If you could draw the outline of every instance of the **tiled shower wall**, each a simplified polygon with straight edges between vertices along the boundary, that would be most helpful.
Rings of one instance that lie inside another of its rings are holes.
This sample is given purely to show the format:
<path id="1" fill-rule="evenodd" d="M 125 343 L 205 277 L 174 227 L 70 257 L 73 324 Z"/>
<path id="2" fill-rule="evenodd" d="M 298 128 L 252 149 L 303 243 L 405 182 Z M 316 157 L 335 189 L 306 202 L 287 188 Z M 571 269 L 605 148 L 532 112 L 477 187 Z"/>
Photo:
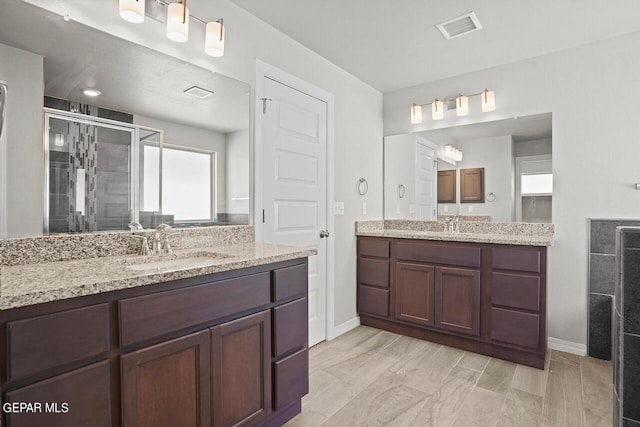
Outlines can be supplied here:
<path id="1" fill-rule="evenodd" d="M 589 219 L 589 299 L 588 354 L 592 357 L 607 360 L 612 360 L 612 310 L 615 292 L 615 278 L 616 230 L 617 226 L 640 226 L 640 220 L 622 219 Z"/>
<path id="2" fill-rule="evenodd" d="M 614 426 L 623 427 L 640 426 L 640 227 L 626 227 L 618 230 L 616 262 L 617 272 L 614 323 Z"/>

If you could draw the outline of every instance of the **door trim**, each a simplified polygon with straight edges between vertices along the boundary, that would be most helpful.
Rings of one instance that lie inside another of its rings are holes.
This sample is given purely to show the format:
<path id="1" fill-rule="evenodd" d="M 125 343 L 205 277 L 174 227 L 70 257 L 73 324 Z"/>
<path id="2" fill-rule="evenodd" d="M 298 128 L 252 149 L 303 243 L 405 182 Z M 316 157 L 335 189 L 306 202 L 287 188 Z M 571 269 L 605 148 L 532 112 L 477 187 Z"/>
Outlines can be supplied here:
<path id="1" fill-rule="evenodd" d="M 255 236 L 255 241 L 263 241 L 262 208 L 264 204 L 262 182 L 260 178 L 263 172 L 263 161 L 264 157 L 262 135 L 263 118 L 261 98 L 265 97 L 263 78 L 268 78 L 325 102 L 327 106 L 327 194 L 326 206 L 327 228 L 336 237 L 333 211 L 334 197 L 334 131 L 335 95 L 267 63 L 256 58 L 256 86 L 254 102 L 255 119 L 254 156 L 253 166 L 254 200 L 253 212 Z M 327 241 L 326 290 L 326 340 L 331 340 L 339 335 L 335 327 L 335 294 L 334 259 L 335 237 L 330 237 Z"/>

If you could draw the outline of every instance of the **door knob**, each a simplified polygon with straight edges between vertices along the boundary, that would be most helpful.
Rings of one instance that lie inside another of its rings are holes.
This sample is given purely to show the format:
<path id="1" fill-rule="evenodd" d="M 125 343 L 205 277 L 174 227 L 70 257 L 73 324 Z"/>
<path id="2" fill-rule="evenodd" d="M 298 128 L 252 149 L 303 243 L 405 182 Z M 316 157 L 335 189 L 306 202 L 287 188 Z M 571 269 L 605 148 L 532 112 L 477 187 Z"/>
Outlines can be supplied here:
<path id="1" fill-rule="evenodd" d="M 320 237 L 323 238 L 327 237 L 327 239 L 330 235 L 329 231 L 327 230 L 321 230 L 320 233 Z"/>

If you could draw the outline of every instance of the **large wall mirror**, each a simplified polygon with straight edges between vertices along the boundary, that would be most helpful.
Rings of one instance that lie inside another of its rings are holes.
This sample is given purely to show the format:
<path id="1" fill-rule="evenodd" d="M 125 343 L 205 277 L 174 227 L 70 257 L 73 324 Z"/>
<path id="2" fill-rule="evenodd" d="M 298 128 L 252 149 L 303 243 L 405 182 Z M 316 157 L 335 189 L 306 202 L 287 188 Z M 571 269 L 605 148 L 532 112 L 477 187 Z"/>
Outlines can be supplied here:
<path id="1" fill-rule="evenodd" d="M 7 163 L 2 172 L 7 191 L 5 236 L 13 237 L 51 233 L 88 232 L 128 229 L 128 223 L 135 221 L 150 229 L 163 222 L 177 227 L 240 224 L 249 224 L 250 85 L 80 24 L 21 1 L 12 1 L 5 5 L 0 18 L 0 79 L 8 84 L 7 115 L 4 134 Z"/>
<path id="2" fill-rule="evenodd" d="M 490 122 L 479 123 L 409 134 L 384 137 L 384 219 L 415 219 L 430 220 L 458 215 L 468 220 L 503 222 L 552 222 L 551 211 L 553 195 L 552 152 L 552 113 L 547 113 Z M 461 160 L 455 160 L 456 149 L 461 155 Z"/>

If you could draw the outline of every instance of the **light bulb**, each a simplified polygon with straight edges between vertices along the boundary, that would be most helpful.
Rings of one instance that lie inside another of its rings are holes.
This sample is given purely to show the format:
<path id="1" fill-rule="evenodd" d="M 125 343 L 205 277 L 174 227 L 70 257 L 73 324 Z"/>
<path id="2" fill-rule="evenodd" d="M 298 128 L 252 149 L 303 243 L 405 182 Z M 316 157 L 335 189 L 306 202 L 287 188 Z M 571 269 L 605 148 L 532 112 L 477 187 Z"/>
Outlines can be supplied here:
<path id="1" fill-rule="evenodd" d="M 145 13 L 145 0 L 119 0 L 119 13 L 122 18 L 127 21 L 133 23 L 141 23 L 144 21 Z"/>
<path id="2" fill-rule="evenodd" d="M 444 104 L 443 102 L 436 99 L 432 104 L 432 119 L 434 120 L 438 120 L 443 119 L 444 115 Z"/>
<path id="3" fill-rule="evenodd" d="M 224 34 L 225 32 L 222 20 L 218 21 L 210 22 L 206 24 L 205 47 L 205 52 L 209 55 L 215 57 L 220 57 L 224 55 Z"/>
<path id="4" fill-rule="evenodd" d="M 185 7 L 182 3 L 169 3 L 167 10 L 167 37 L 176 42 L 185 42 L 188 40 L 189 26 L 189 9 Z"/>
<path id="5" fill-rule="evenodd" d="M 487 112 L 494 111 L 496 107 L 495 102 L 495 95 L 494 91 L 489 91 L 485 89 L 485 91 L 481 94 L 482 100 L 482 110 L 483 112 Z"/>
<path id="6" fill-rule="evenodd" d="M 410 111 L 411 117 L 411 123 L 413 124 L 417 124 L 422 122 L 422 107 L 419 105 L 413 104 Z"/>

